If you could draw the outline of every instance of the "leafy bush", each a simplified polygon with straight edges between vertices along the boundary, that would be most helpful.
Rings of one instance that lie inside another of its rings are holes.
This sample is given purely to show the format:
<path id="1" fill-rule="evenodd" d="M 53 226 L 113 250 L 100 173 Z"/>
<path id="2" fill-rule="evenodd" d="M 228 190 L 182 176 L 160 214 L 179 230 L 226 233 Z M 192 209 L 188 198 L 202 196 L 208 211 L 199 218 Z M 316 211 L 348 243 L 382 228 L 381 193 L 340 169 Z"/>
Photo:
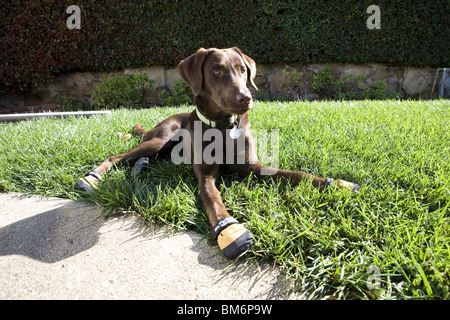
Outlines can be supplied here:
<path id="1" fill-rule="evenodd" d="M 193 102 L 193 94 L 191 88 L 182 80 L 178 80 L 180 81 L 176 81 L 172 91 L 168 90 L 164 90 L 159 93 L 158 97 L 163 105 L 178 105 L 189 104 Z"/>
<path id="2" fill-rule="evenodd" d="M 364 89 L 361 93 L 361 97 L 364 99 L 378 100 L 382 100 L 387 98 L 386 93 L 387 85 L 384 81 L 378 80 L 372 84 L 366 89 Z"/>
<path id="3" fill-rule="evenodd" d="M 332 97 L 334 94 L 333 90 L 333 86 L 336 80 L 332 73 L 331 67 L 327 66 L 325 66 L 318 74 L 317 76 L 312 77 L 312 86 L 314 90 L 318 93 L 327 97 Z"/>
<path id="4" fill-rule="evenodd" d="M 386 93 L 386 98 L 389 99 L 394 100 L 398 100 L 403 98 L 403 94 L 402 94 L 398 92 L 391 92 L 387 94 Z"/>
<path id="5" fill-rule="evenodd" d="M 365 80 L 363 76 L 356 76 L 351 74 L 341 77 L 336 80 L 334 84 L 336 92 L 335 93 L 335 98 L 339 100 L 350 100 L 358 98 L 358 84 Z"/>
<path id="6" fill-rule="evenodd" d="M 81 10 L 81 30 L 69 30 L 66 26 L 67 14 L 66 9 L 73 1 L 38 0 L 34 1 L 11 0 L 2 2 L 0 13 L 0 93 L 14 91 L 25 93 L 35 86 L 51 79 L 55 74 L 74 71 L 112 71 L 156 65 L 173 66 L 201 47 L 226 47 L 237 46 L 259 63 L 297 62 L 304 65 L 314 63 L 383 63 L 395 66 L 420 67 L 424 66 L 441 67 L 449 64 L 447 24 L 439 22 L 450 15 L 450 7 L 446 0 L 428 1 L 393 1 L 381 0 L 376 3 L 381 9 L 381 29 L 368 30 L 366 26 L 367 7 L 374 2 L 369 0 L 317 1 L 306 0 L 292 1 L 265 0 L 261 1 L 243 0 L 237 5 L 232 1 L 134 1 L 110 0 L 106 6 L 102 1 L 90 0 L 78 0 L 77 4 Z"/>
<path id="7" fill-rule="evenodd" d="M 387 84 L 383 81 L 379 80 L 369 86 L 365 89 L 361 90 L 357 86 L 366 79 L 363 76 L 347 75 L 341 77 L 337 80 L 332 74 L 330 66 L 325 66 L 317 75 L 312 77 L 312 86 L 314 90 L 325 98 L 330 99 L 342 100 L 363 99 L 375 99 L 379 100 L 386 99 L 386 94 Z"/>
<path id="8" fill-rule="evenodd" d="M 121 107 L 143 107 L 147 104 L 144 98 L 146 91 L 155 91 L 155 81 L 150 80 L 147 74 L 125 74 L 122 76 L 115 75 L 111 78 L 107 79 L 96 85 L 94 90 L 92 93 L 92 98 L 97 106 L 108 109 L 113 109 Z"/>
<path id="9" fill-rule="evenodd" d="M 92 105 L 81 100 L 82 99 L 75 98 L 68 96 L 58 96 L 54 98 L 56 99 L 55 100 L 60 107 L 61 107 L 63 111 L 87 111 L 94 110 L 96 109 L 95 105 Z"/>
<path id="10" fill-rule="evenodd" d="M 287 71 L 283 71 L 283 75 L 285 76 L 285 81 L 284 86 L 288 89 L 290 97 L 294 100 L 303 100 L 307 99 L 309 94 L 308 89 L 311 79 L 310 75 L 306 72 L 299 72 L 292 70 Z"/>

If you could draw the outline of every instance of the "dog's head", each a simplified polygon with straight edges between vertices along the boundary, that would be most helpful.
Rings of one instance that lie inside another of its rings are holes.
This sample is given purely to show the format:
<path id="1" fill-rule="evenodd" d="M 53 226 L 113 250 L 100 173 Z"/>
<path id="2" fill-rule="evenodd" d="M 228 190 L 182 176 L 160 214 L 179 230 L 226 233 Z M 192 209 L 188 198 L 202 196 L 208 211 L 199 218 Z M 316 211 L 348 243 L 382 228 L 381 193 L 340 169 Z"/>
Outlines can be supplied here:
<path id="1" fill-rule="evenodd" d="M 256 75 L 256 64 L 252 59 L 241 52 L 237 47 L 226 49 L 207 49 L 201 48 L 194 54 L 179 63 L 178 69 L 182 77 L 190 86 L 195 96 L 203 98 L 212 103 L 220 109 L 221 113 L 228 114 L 242 114 L 251 109 L 253 101 L 250 91 L 246 85 L 248 79 L 252 85 L 257 91 L 257 88 L 253 81 Z"/>

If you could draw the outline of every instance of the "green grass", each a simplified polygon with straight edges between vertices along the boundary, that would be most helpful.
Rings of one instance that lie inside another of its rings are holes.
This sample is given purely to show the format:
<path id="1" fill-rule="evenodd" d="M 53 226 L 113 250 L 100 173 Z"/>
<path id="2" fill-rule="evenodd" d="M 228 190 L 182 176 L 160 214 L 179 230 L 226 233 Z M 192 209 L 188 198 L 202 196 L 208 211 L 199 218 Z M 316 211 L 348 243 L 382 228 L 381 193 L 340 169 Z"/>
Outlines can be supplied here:
<path id="1" fill-rule="evenodd" d="M 448 100 L 432 101 L 387 101 L 268 103 L 258 102 L 250 114 L 253 129 L 280 129 L 279 168 L 299 170 L 323 177 L 342 178 L 362 185 L 361 193 L 335 192 L 319 192 L 306 183 L 298 186 L 225 175 L 217 186 L 230 213 L 254 233 L 254 245 L 243 259 L 262 258 L 277 262 L 284 270 L 288 278 L 295 280 L 295 289 L 311 299 L 449 299 L 450 275 L 450 229 L 449 224 L 450 174 L 450 109 Z M 199 198 L 196 179 L 189 165 L 175 166 L 167 160 L 156 161 L 152 166 L 152 172 L 135 178 L 129 178 L 130 166 L 119 165 L 107 174 L 100 189 L 87 198 L 72 189 L 77 179 L 109 156 L 124 152 L 141 142 L 138 136 L 127 142 L 115 137 L 115 132 L 129 132 L 136 122 L 149 129 L 171 114 L 194 109 L 188 106 L 179 108 L 159 108 L 139 111 L 119 110 L 110 115 L 87 118 L 43 119 L 0 124 L 0 191 L 13 191 L 94 201 L 102 206 L 106 213 L 134 212 L 150 223 L 162 221 L 176 227 L 198 231 L 211 241 L 210 228 Z"/>

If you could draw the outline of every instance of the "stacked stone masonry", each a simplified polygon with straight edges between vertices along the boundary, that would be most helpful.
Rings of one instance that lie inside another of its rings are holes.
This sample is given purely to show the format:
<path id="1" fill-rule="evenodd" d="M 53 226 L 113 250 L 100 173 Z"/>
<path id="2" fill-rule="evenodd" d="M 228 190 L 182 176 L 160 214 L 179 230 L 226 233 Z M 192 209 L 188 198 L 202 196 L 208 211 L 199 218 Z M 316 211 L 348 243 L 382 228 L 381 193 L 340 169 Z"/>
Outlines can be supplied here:
<path id="1" fill-rule="evenodd" d="M 0 97 L 0 113 L 29 112 L 43 110 L 51 110 L 56 108 L 55 96 L 68 96 L 80 99 L 86 102 L 93 102 L 91 96 L 96 84 L 117 74 L 148 74 L 149 78 L 155 81 L 156 91 L 148 94 L 145 100 L 149 103 L 158 104 L 158 93 L 167 88 L 172 88 L 175 82 L 181 78 L 176 68 L 168 69 L 156 66 L 146 68 L 128 69 L 121 72 L 105 72 L 95 73 L 91 72 L 59 74 L 50 82 L 34 88 L 30 94 L 25 97 L 9 94 Z M 424 99 L 430 99 L 436 68 L 411 68 L 391 67 L 380 64 L 351 65 L 331 64 L 332 73 L 336 78 L 350 74 L 364 76 L 366 80 L 360 85 L 362 89 L 378 80 L 386 81 L 387 85 L 387 92 L 398 92 L 407 97 L 418 96 Z M 326 64 L 315 64 L 304 66 L 293 64 L 280 64 L 264 65 L 258 64 L 255 82 L 260 91 L 253 91 L 254 96 L 258 99 L 275 99 L 287 93 L 285 71 L 291 71 L 307 73 L 315 76 Z M 307 99 L 316 99 L 320 97 L 310 88 L 310 84 L 305 84 L 309 87 Z M 435 90 L 433 95 L 437 95 Z"/>

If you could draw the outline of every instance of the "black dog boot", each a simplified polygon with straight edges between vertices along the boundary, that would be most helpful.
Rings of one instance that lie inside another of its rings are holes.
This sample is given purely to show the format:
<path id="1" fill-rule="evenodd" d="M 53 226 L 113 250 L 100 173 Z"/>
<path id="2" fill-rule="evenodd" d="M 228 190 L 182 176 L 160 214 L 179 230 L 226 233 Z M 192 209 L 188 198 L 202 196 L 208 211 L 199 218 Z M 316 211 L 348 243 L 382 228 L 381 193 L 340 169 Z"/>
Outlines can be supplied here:
<path id="1" fill-rule="evenodd" d="M 101 175 L 94 171 L 89 171 L 84 177 L 77 181 L 76 185 L 75 183 L 75 188 L 82 191 L 88 192 L 92 192 L 93 188 L 97 189 L 100 178 L 101 180 Z"/>
<path id="2" fill-rule="evenodd" d="M 213 238 L 218 241 L 217 242 L 225 257 L 229 259 L 233 259 L 237 257 L 241 254 L 249 249 L 252 244 L 252 236 L 251 232 L 247 229 L 235 219 L 231 217 L 226 217 L 219 221 L 216 226 L 213 227 L 212 234 Z"/>
<path id="3" fill-rule="evenodd" d="M 136 162 L 132 170 L 130 175 L 132 176 L 137 175 L 150 170 L 150 161 L 148 157 L 143 157 L 136 161 Z"/>
<path id="4" fill-rule="evenodd" d="M 332 187 L 336 187 L 340 189 L 343 189 L 348 190 L 352 192 L 359 192 L 360 188 L 360 187 L 358 184 L 341 180 L 340 179 L 335 181 L 334 179 L 328 178 L 327 181 L 327 186 L 331 188 Z"/>

